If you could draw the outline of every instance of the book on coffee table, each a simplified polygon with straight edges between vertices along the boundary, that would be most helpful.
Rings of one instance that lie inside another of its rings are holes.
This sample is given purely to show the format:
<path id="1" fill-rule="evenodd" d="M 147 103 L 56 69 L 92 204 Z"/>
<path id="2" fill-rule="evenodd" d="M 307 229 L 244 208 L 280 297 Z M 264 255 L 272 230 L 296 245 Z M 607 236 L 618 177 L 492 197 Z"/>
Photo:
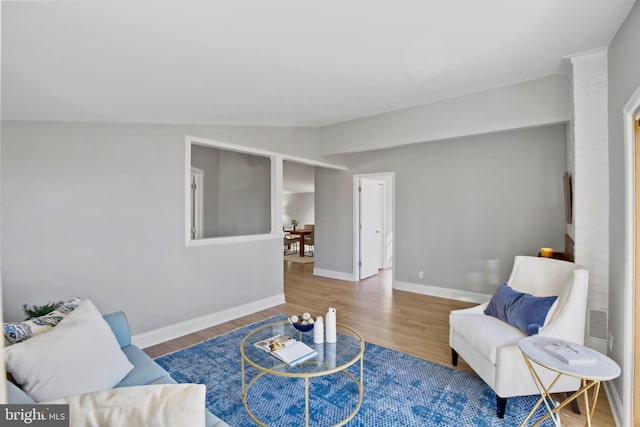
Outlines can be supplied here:
<path id="1" fill-rule="evenodd" d="M 291 366 L 295 366 L 318 355 L 317 351 L 308 346 L 302 342 L 285 335 L 277 335 L 255 343 L 254 345 L 273 355 Z"/>
<path id="2" fill-rule="evenodd" d="M 295 338 L 285 335 L 276 335 L 269 338 L 260 341 L 255 343 L 254 345 L 259 348 L 267 352 L 272 352 L 279 349 L 296 342 Z"/>

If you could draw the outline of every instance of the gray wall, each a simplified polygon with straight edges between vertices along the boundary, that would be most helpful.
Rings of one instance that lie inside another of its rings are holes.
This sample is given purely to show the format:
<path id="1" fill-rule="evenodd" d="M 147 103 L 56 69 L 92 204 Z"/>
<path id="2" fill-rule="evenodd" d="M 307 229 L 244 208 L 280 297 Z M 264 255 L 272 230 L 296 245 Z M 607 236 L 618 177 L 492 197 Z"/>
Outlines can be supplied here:
<path id="1" fill-rule="evenodd" d="M 322 160 L 317 154 L 317 130 L 258 127 L 228 127 L 20 122 L 2 122 L 1 182 L 2 274 L 4 315 L 6 321 L 22 319 L 21 305 L 68 299 L 76 295 L 92 299 L 103 312 L 124 310 L 129 317 L 134 334 L 177 323 L 283 293 L 282 243 L 280 238 L 243 243 L 185 248 L 185 191 L 184 187 L 185 134 L 208 138 Z"/>
<path id="2" fill-rule="evenodd" d="M 301 193 L 283 194 L 283 225 L 288 228 L 291 228 L 291 219 L 296 219 L 300 227 L 304 226 L 304 224 L 314 224 L 314 203 L 315 195 L 312 191 L 311 193 Z"/>
<path id="3" fill-rule="evenodd" d="M 439 101 L 429 104 L 384 113 L 323 127 L 320 134 L 322 152 L 326 154 L 349 153 L 395 147 L 408 144 L 483 134 L 522 128 L 534 127 L 567 122 L 570 118 L 569 113 L 569 98 L 567 88 L 567 76 L 559 74 L 538 79 Z"/>
<path id="4" fill-rule="evenodd" d="M 426 143 L 391 149 L 348 155 L 349 171 L 316 170 L 316 223 L 318 228 L 315 268 L 352 274 L 353 196 L 353 174 L 395 172 L 395 255 L 394 264 L 396 281 L 491 293 L 499 282 L 507 279 L 512 266 L 514 256 L 518 254 L 535 255 L 542 246 L 563 248 L 565 226 L 562 176 L 566 166 L 566 125 L 552 126 Z M 424 271 L 424 279 L 418 279 L 418 271 Z M 332 233 L 322 233 L 325 228 Z"/>
<path id="5" fill-rule="evenodd" d="M 222 151 L 220 155 L 219 172 L 219 198 L 218 203 L 219 231 L 218 236 L 229 236 L 259 234 L 269 233 L 271 229 L 271 162 L 270 158 L 228 151 Z"/>
<path id="6" fill-rule="evenodd" d="M 632 370 L 633 366 L 625 366 L 624 355 L 632 352 L 633 343 L 623 339 L 625 328 L 624 322 L 625 292 L 624 270 L 627 254 L 625 248 L 625 236 L 634 232 L 625 228 L 625 194 L 626 190 L 624 178 L 625 162 L 622 113 L 623 107 L 640 84 L 640 56 L 636 50 L 640 39 L 640 5 L 636 3 L 608 48 L 608 81 L 609 91 L 608 95 L 609 111 L 609 196 L 610 204 L 609 217 L 610 221 L 609 254 L 610 271 L 609 284 L 609 328 L 615 337 L 613 350 L 609 355 L 622 366 L 623 373 Z M 626 388 L 631 386 L 623 384 L 623 376 L 613 382 L 619 395 L 623 396 Z"/>

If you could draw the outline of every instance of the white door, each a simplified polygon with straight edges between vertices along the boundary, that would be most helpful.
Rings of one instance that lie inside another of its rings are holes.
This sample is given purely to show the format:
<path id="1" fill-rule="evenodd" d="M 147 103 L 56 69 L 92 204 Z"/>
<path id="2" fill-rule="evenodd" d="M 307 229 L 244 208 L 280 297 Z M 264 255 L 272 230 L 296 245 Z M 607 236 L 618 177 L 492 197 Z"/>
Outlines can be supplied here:
<path id="1" fill-rule="evenodd" d="M 361 178 L 359 184 L 359 204 L 360 222 L 359 226 L 360 230 L 359 249 L 360 258 L 359 262 L 360 266 L 360 280 L 377 274 L 380 267 L 381 256 L 381 225 L 382 217 L 380 209 L 381 203 L 380 197 L 379 182 L 371 179 Z"/>
<path id="2" fill-rule="evenodd" d="M 385 187 L 383 182 L 378 182 L 377 185 L 379 205 L 378 211 L 379 215 L 378 220 L 379 220 L 378 229 L 378 241 L 379 253 L 380 259 L 378 267 L 380 269 L 385 268 L 385 245 L 384 236 L 386 236 L 387 232 L 385 228 Z"/>

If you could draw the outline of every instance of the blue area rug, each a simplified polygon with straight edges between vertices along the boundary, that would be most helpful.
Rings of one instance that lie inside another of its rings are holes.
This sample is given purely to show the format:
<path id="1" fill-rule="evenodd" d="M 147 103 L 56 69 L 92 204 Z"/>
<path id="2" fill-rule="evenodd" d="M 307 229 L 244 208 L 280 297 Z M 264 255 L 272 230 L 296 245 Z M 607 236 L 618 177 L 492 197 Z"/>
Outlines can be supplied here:
<path id="1" fill-rule="evenodd" d="M 505 419 L 498 419 L 495 415 L 496 395 L 479 377 L 367 342 L 364 357 L 364 399 L 358 414 L 346 425 L 368 427 L 435 426 L 518 426 L 538 399 L 534 396 L 509 398 Z M 257 326 L 286 318 L 277 316 L 208 340 L 156 359 L 179 383 L 192 382 L 207 385 L 207 408 L 233 427 L 256 425 L 246 414 L 241 398 L 241 368 L 239 346 L 244 336 Z M 304 380 L 264 375 L 250 390 L 248 400 L 254 414 L 270 426 L 304 426 Z M 357 405 L 357 386 L 344 375 L 333 375 L 310 379 L 310 425 L 315 426 L 328 426 L 346 417 Z M 348 370 L 359 377 L 359 363 Z M 246 372 L 248 378 L 255 376 L 257 371 L 249 367 Z M 544 414 L 540 409 L 534 419 Z M 549 420 L 543 426 L 554 426 Z"/>

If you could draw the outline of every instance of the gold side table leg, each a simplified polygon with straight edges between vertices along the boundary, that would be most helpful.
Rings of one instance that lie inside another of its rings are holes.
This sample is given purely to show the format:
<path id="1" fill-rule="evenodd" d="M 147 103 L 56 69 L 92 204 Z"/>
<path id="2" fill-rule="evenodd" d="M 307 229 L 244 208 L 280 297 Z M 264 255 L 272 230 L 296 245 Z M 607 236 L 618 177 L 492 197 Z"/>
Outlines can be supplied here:
<path id="1" fill-rule="evenodd" d="M 520 427 L 525 427 L 540 405 L 544 403 L 548 413 L 534 423 L 532 427 L 538 426 L 549 417 L 553 421 L 555 426 L 560 427 L 560 422 L 552 415 L 557 414 L 560 416 L 559 411 L 561 407 L 554 404 L 553 410 L 548 402 L 555 402 L 550 393 L 550 392 L 560 378 L 561 374 L 557 375 L 549 386 L 545 388 L 544 384 L 532 365 L 528 357 L 523 353 L 524 360 L 531 374 L 535 384 L 539 391 L 541 397 L 534 406 L 523 422 L 520 425 Z"/>
<path id="2" fill-rule="evenodd" d="M 587 422 L 587 426 L 592 427 L 591 419 L 594 413 L 599 393 L 600 385 L 600 381 L 592 380 L 590 384 L 585 380 L 583 378 L 582 383 L 583 387 L 585 390 L 584 394 L 585 410 L 585 414 Z M 589 402 L 588 389 L 593 387 L 593 394 L 591 404 L 591 406 Z"/>
<path id="3" fill-rule="evenodd" d="M 585 407 L 586 423 L 587 426 L 591 427 L 590 412 L 590 407 L 589 403 L 588 392 L 583 393 Z M 585 379 L 582 379 L 581 382 L 582 388 L 586 388 L 587 383 Z"/>
<path id="4" fill-rule="evenodd" d="M 581 379 L 581 388 L 574 393 L 571 397 L 563 401 L 551 408 L 548 402 L 554 401 L 551 395 L 551 391 L 556 383 L 563 374 L 558 374 L 552 383 L 546 388 L 532 365 L 530 360 L 523 354 L 526 364 L 531 373 L 535 383 L 539 390 L 541 396 L 525 420 L 521 423 L 520 427 L 525 427 L 539 406 L 544 402 L 549 413 L 537 420 L 531 427 L 535 427 L 539 425 L 545 420 L 550 417 L 556 426 L 560 427 L 560 420 L 564 421 L 560 409 L 566 406 L 572 401 L 583 395 L 585 406 L 586 426 L 592 427 L 591 419 L 595 411 L 595 407 L 600 387 L 600 381 Z M 591 404 L 589 401 L 589 390 L 594 389 Z M 559 420 L 552 416 L 555 414 L 559 415 Z"/>
<path id="5" fill-rule="evenodd" d="M 597 384 L 595 385 L 593 398 L 592 399 L 592 403 L 590 417 L 592 417 L 595 411 L 595 409 L 599 393 L 600 387 L 600 381 L 597 381 Z"/>

